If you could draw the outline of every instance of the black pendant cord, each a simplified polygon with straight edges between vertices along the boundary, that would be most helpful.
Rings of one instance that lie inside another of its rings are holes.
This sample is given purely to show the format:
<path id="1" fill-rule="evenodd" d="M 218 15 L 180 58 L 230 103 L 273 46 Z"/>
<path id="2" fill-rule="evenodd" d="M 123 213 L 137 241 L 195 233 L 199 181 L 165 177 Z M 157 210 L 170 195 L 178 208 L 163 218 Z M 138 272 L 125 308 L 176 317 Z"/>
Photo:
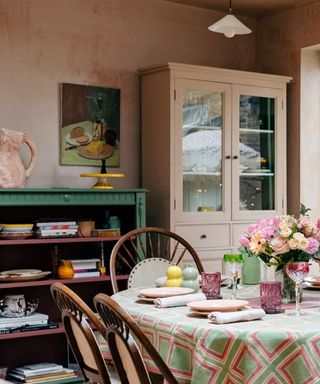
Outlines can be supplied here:
<path id="1" fill-rule="evenodd" d="M 231 5 L 232 0 L 230 0 L 229 3 L 229 12 L 231 15 L 232 11 L 232 3 Z"/>

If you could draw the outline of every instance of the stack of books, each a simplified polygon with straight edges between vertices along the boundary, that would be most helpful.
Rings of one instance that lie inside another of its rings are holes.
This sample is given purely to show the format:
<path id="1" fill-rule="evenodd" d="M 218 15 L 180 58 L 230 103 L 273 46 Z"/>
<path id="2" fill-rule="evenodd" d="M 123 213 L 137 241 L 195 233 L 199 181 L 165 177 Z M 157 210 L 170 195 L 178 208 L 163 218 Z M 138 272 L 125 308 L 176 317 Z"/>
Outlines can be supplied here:
<path id="1" fill-rule="evenodd" d="M 51 221 L 36 222 L 36 228 L 35 233 L 37 237 L 45 238 L 58 237 L 70 237 L 77 236 L 78 230 L 78 226 L 76 222 L 71 220 L 61 221 L 55 221 L 54 219 Z"/>
<path id="2" fill-rule="evenodd" d="M 71 263 L 74 270 L 74 274 L 73 278 L 95 277 L 96 277 L 100 276 L 99 265 L 100 260 L 95 258 L 91 259 L 70 259 Z"/>
<path id="3" fill-rule="evenodd" d="M 16 383 L 36 383 L 40 384 L 44 383 L 59 384 L 76 383 L 80 383 L 84 382 L 83 378 L 77 375 L 74 370 L 65 368 L 61 365 L 53 363 L 40 363 L 38 364 L 34 364 L 26 365 L 22 367 L 16 368 L 8 372 L 6 379 Z"/>
<path id="4" fill-rule="evenodd" d="M 33 313 L 33 314 L 26 316 L 14 318 L 0 317 L 0 334 L 22 332 L 30 331 L 34 330 L 49 329 L 57 328 L 59 323 L 53 323 L 48 321 L 48 315 L 36 312 Z"/>

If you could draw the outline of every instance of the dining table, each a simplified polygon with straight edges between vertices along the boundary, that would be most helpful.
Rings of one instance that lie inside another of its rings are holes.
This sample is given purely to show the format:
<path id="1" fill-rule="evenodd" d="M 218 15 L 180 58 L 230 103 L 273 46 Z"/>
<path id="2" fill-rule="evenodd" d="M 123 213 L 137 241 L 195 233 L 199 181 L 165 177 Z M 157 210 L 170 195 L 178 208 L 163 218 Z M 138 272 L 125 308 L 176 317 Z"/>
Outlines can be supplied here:
<path id="1" fill-rule="evenodd" d="M 312 290 L 304 290 L 304 303 L 311 303 L 304 308 L 305 316 L 294 316 L 294 305 L 287 305 L 284 313 L 267 314 L 258 320 L 219 324 L 212 323 L 207 317 L 194 313 L 186 306 L 163 308 L 156 307 L 153 302 L 146 302 L 141 299 L 138 288 L 118 292 L 112 296 L 135 320 L 150 340 L 174 374 L 179 383 L 206 384 L 238 384 L 242 383 L 251 384 L 320 384 L 320 291 Z M 259 285 L 243 286 L 237 290 L 237 298 L 248 300 L 249 305 L 259 307 Z M 157 372 L 156 366 L 140 345 L 142 355 L 149 372 Z M 231 290 L 225 287 L 221 292 L 224 299 L 231 298 Z"/>

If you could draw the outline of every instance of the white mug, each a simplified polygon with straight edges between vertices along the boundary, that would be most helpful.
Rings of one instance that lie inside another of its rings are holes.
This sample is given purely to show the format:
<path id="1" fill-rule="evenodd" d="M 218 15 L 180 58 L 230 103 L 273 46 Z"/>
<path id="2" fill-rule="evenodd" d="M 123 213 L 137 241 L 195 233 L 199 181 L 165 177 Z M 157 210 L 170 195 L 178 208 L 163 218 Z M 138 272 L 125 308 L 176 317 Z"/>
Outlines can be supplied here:
<path id="1" fill-rule="evenodd" d="M 26 303 L 25 298 L 23 294 L 18 294 L 14 295 L 8 295 L 4 296 L 3 303 L 0 308 L 0 314 L 1 316 L 10 317 L 20 317 L 25 316 L 26 312 Z"/>

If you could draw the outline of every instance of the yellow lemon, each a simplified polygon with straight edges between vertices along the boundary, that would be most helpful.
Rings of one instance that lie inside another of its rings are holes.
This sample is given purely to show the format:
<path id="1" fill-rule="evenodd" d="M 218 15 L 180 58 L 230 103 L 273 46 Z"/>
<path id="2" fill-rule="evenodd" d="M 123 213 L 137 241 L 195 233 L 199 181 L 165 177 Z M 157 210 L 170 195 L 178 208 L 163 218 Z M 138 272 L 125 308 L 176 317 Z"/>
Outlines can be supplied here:
<path id="1" fill-rule="evenodd" d="M 175 266 L 173 265 L 168 268 L 166 272 L 167 278 L 165 285 L 165 286 L 170 287 L 180 287 L 182 284 L 182 270 L 179 266 Z"/>

